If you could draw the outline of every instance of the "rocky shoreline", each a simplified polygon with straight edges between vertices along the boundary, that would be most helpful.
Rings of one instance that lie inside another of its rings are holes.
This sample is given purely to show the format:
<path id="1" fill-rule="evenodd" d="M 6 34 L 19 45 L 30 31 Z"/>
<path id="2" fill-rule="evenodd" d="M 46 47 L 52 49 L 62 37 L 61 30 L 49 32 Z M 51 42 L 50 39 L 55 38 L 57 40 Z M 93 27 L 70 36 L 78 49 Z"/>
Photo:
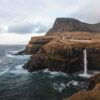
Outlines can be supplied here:
<path id="1" fill-rule="evenodd" d="M 100 74 L 98 74 L 90 78 L 90 83 L 88 87 L 88 90 L 83 90 L 66 99 L 63 100 L 100 100 Z"/>
<path id="2" fill-rule="evenodd" d="M 47 68 L 51 71 L 60 71 L 66 73 L 72 74 L 83 70 L 83 50 L 85 49 L 87 50 L 88 68 L 89 71 L 93 71 L 95 70 L 100 71 L 100 30 L 99 24 L 96 24 L 92 25 L 84 23 L 74 19 L 57 18 L 53 26 L 54 27 L 50 29 L 45 36 L 36 37 L 32 37 L 29 43 L 26 47 L 26 49 L 18 53 L 19 54 L 30 54 L 32 55 L 30 59 L 23 67 L 24 68 L 31 72 L 41 70 Z M 80 92 L 65 100 L 75 100 L 73 99 L 80 100 L 100 100 L 100 95 L 99 97 L 100 91 L 100 74 L 93 77 L 90 80 L 89 90 Z M 96 26 L 96 30 L 95 28 Z"/>
<path id="3" fill-rule="evenodd" d="M 31 72 L 33 71 L 40 70 L 46 68 L 47 68 L 52 71 L 61 71 L 66 73 L 70 73 L 70 74 L 83 70 L 83 50 L 86 49 L 87 49 L 88 59 L 88 69 L 91 70 L 100 70 L 100 34 L 96 31 L 91 31 L 92 29 L 94 30 L 94 28 L 90 28 L 90 26 L 94 26 L 97 24 L 93 25 L 87 24 L 74 19 L 57 18 L 54 24 L 52 29 L 49 30 L 45 36 L 33 37 L 31 39 L 26 47 L 26 49 L 18 53 L 19 54 L 31 54 L 32 56 L 28 62 L 23 68 L 24 68 Z M 76 26 L 77 24 L 78 28 Z M 79 30 L 80 29 L 82 30 Z"/>

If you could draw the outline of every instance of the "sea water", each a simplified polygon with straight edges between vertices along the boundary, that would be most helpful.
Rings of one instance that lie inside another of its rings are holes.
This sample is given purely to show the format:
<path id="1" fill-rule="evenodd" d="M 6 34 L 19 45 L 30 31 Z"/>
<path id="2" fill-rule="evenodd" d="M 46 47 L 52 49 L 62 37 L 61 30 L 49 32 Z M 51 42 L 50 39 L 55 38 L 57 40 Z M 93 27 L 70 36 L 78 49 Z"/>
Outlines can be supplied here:
<path id="1" fill-rule="evenodd" d="M 4 45 L 0 46 L 0 100 L 61 100 L 64 98 L 66 98 L 81 90 L 85 88 L 84 86 L 86 86 L 82 79 L 75 75 L 69 75 L 66 73 L 56 72 L 52 72 L 47 69 L 40 71 L 36 71 L 32 73 L 31 73 L 21 67 L 30 59 L 30 55 L 24 56 L 13 55 L 19 51 L 23 50 L 26 47 L 24 46 L 13 45 L 11 46 L 9 45 L 3 46 Z M 83 85 L 79 85 L 82 83 L 84 83 Z"/>

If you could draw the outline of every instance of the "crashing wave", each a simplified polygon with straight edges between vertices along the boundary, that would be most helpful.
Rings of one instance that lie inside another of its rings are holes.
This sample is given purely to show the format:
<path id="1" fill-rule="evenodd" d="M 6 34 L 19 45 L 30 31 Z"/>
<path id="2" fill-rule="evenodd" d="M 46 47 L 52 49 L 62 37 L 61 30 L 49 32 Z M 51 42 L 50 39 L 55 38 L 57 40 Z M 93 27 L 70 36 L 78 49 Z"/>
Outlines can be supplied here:
<path id="1" fill-rule="evenodd" d="M 68 74 L 61 72 L 51 71 L 48 69 L 43 70 L 44 73 L 48 73 L 52 76 L 51 77 L 59 76 L 63 76 L 67 77 L 68 75 Z"/>
<path id="2" fill-rule="evenodd" d="M 18 65 L 8 71 L 9 73 L 18 74 L 25 74 L 29 73 L 29 72 L 21 67 L 24 65 Z"/>
<path id="3" fill-rule="evenodd" d="M 17 55 L 7 54 L 9 55 L 5 55 L 10 58 L 23 59 L 29 59 L 31 55 Z"/>

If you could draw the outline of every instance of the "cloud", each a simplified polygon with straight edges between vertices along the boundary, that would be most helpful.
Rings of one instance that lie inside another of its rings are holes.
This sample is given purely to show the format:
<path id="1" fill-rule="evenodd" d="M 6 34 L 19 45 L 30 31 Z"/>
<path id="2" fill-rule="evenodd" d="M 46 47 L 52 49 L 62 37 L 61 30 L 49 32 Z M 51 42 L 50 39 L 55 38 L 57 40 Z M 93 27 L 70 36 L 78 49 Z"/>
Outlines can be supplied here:
<path id="1" fill-rule="evenodd" d="M 34 36 L 34 34 L 40 35 L 46 33 L 51 26 L 52 28 L 52 25 L 57 17 L 69 17 L 76 18 L 83 21 L 87 22 L 92 23 L 100 22 L 100 15 L 99 10 L 100 8 L 99 3 L 100 5 L 100 0 L 0 0 L 0 33 L 4 33 L 2 34 L 0 34 L 0 37 L 4 37 L 6 39 L 7 39 L 7 44 L 9 41 L 9 43 L 13 41 L 15 44 L 15 42 L 17 43 L 19 39 L 23 38 L 27 41 L 30 34 Z M 2 39 L 4 38 L 0 38 L 0 43 L 6 42 Z M 25 35 L 27 38 L 24 38 Z M 8 40 L 7 38 L 8 36 L 9 38 Z"/>
<path id="2" fill-rule="evenodd" d="M 86 22 L 93 23 L 99 23 L 100 21 L 100 15 L 99 11 L 100 7 L 100 0 L 87 0 L 87 2 L 77 13 L 73 14 L 74 17 L 82 20 Z"/>
<path id="3" fill-rule="evenodd" d="M 1 24 L 0 27 L 0 33 L 8 32 L 8 26 Z"/>
<path id="4" fill-rule="evenodd" d="M 43 0 L 46 6 L 46 7 L 45 11 L 49 11 L 50 12 L 54 14 L 52 15 L 54 15 L 58 16 L 56 15 L 61 16 L 68 15 L 68 16 L 74 13 L 79 10 L 81 6 L 85 3 L 86 0 L 83 1 L 77 0 L 78 1 L 74 0 L 58 0 L 60 1 L 56 0 L 52 0 L 46 1 L 48 0 Z"/>
<path id="5" fill-rule="evenodd" d="M 34 24 L 30 23 L 24 23 L 26 24 L 21 24 L 13 25 L 9 26 L 9 33 L 23 33 L 21 34 L 30 33 L 46 33 L 48 29 L 47 27 L 42 24 L 38 23 Z"/>
<path id="6" fill-rule="evenodd" d="M 100 1 L 100 0 L 0 0 L 0 24 L 4 24 L 11 25 L 21 22 L 22 23 L 32 23 L 30 22 L 36 23 L 40 23 L 45 24 L 45 26 L 49 25 L 50 26 L 54 22 L 55 18 L 60 17 L 75 17 L 75 18 L 83 20 L 89 22 L 99 22 L 100 20 L 100 16 L 99 12 L 100 6 L 99 7 Z"/>
<path id="7" fill-rule="evenodd" d="M 21 22 L 23 23 L 30 22 L 38 22 L 43 24 L 44 22 L 47 26 L 48 24 L 50 25 L 54 21 L 56 17 L 65 17 L 70 16 L 74 13 L 78 11 L 84 4 L 84 3 L 89 0 L 85 0 L 81 1 L 79 0 L 0 0 L 0 22 L 7 24 L 13 24 Z"/>
<path id="8" fill-rule="evenodd" d="M 29 41 L 31 37 L 36 36 L 41 36 L 45 35 L 45 33 L 37 34 L 36 33 L 24 34 L 25 35 L 21 34 L 11 33 L 13 34 L 6 33 L 2 33 L 4 34 L 0 34 L 0 44 L 4 44 L 2 45 L 8 44 L 12 45 L 16 44 L 20 45 L 18 44 L 28 44 Z"/>

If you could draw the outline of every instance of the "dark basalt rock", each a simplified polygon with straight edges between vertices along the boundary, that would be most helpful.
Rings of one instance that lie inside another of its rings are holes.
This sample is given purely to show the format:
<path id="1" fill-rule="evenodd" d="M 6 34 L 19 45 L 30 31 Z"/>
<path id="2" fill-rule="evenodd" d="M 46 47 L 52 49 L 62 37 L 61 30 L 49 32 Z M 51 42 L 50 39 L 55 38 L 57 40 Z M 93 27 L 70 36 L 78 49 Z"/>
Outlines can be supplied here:
<path id="1" fill-rule="evenodd" d="M 79 71 L 83 70 L 83 50 L 81 49 L 77 49 L 79 50 L 72 49 L 74 50 L 70 50 L 70 52 L 66 52 L 68 51 L 64 52 L 60 53 L 61 52 L 55 52 L 57 53 L 53 52 L 52 54 L 48 53 L 47 54 L 45 50 L 44 53 L 41 49 L 41 52 L 32 56 L 30 61 L 23 67 L 29 70 L 27 71 L 31 71 L 29 72 L 39 70 L 47 68 L 52 71 L 59 71 L 67 73 L 72 74 Z M 94 70 L 100 70 L 100 62 L 99 64 L 100 60 L 100 53 L 99 56 L 97 52 L 97 55 L 95 52 L 95 55 L 93 52 L 95 51 L 96 52 L 96 50 L 91 51 L 93 50 L 91 49 L 92 50 L 87 50 L 87 53 L 91 55 L 88 56 L 88 67 L 89 71 Z M 93 55 L 91 54 L 93 53 Z M 96 63 L 95 61 L 96 59 Z"/>
<path id="2" fill-rule="evenodd" d="M 33 72 L 31 71 L 36 71 L 47 68 L 51 71 L 59 71 L 72 74 L 72 73 L 82 70 L 83 68 L 81 59 L 78 59 L 78 57 L 76 62 L 76 60 L 74 61 L 70 61 L 76 59 L 74 57 L 67 60 L 63 60 L 62 58 L 62 60 L 58 59 L 59 60 L 49 59 L 48 56 L 45 55 L 45 57 L 43 57 L 44 53 L 43 55 L 34 55 L 31 59 L 23 68 L 28 69 L 28 71 Z M 58 56 L 57 56 L 58 58 L 60 57 Z M 81 67 L 78 67 L 79 66 Z"/>

